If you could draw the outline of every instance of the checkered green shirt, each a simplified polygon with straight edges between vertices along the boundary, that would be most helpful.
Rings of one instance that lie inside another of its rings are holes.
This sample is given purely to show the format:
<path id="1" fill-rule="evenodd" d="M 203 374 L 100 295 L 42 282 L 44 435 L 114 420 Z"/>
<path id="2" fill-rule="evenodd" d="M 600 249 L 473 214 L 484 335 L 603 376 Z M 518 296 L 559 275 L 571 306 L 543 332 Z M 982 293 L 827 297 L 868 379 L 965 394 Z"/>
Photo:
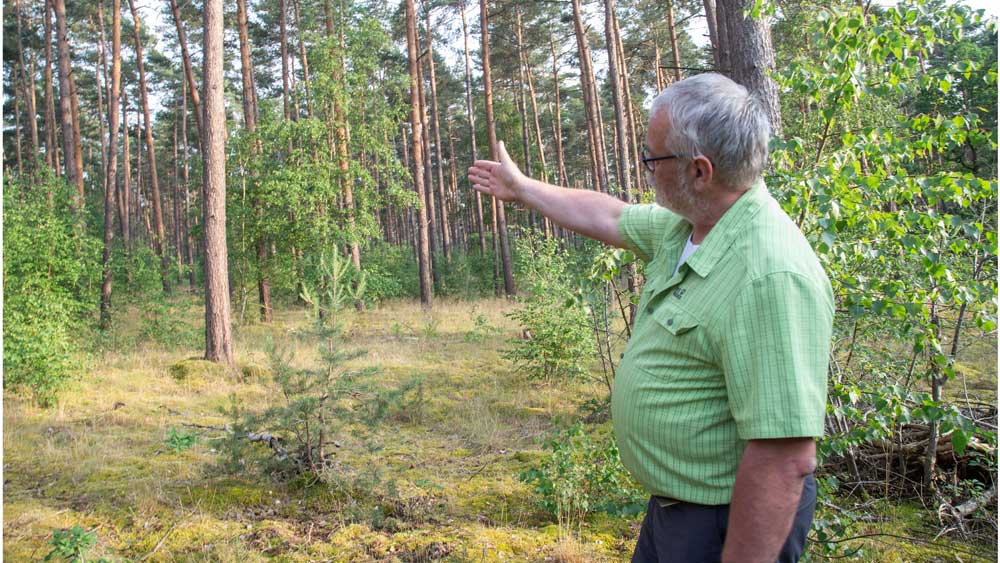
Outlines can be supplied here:
<path id="1" fill-rule="evenodd" d="M 737 468 L 748 439 L 823 436 L 827 373 L 833 317 L 833 299 L 830 283 L 806 239 L 760 182 L 737 200 L 675 275 L 674 271 L 692 226 L 677 215 L 657 205 L 626 206 L 617 224 L 623 240 L 646 264 L 646 280 L 632 334 L 617 373 L 612 399 L 614 430 L 623 463 L 651 494 L 702 504 L 730 503 Z"/>

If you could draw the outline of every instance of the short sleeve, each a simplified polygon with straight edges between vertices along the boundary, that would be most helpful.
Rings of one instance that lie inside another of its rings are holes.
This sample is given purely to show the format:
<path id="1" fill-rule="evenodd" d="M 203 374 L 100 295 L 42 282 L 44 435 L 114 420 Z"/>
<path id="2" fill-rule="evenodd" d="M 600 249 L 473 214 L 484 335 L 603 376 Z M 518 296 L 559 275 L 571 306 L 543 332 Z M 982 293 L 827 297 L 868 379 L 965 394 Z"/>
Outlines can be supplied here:
<path id="1" fill-rule="evenodd" d="M 668 228 L 679 218 L 676 214 L 656 204 L 634 204 L 624 207 L 618 221 L 618 227 L 619 233 L 626 246 L 645 262 L 651 261 Z"/>
<path id="2" fill-rule="evenodd" d="M 796 273 L 780 272 L 770 274 L 752 282 L 742 290 L 733 305 L 728 319 L 721 324 L 720 348 L 731 412 L 736 424 L 739 437 L 744 440 L 801 437 L 822 437 L 824 430 L 827 377 L 833 316 L 832 294 L 829 285 Z"/>

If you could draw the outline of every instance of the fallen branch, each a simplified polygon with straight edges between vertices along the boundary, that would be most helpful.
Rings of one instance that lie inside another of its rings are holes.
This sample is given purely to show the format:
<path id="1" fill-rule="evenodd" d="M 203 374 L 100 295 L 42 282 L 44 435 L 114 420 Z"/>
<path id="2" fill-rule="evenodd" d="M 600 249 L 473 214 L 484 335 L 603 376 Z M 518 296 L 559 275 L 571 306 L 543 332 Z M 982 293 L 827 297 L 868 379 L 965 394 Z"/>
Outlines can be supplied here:
<path id="1" fill-rule="evenodd" d="M 273 450 L 278 457 L 279 460 L 283 461 L 287 459 L 288 455 L 285 449 L 280 444 L 280 439 L 267 432 L 261 433 L 247 433 L 246 438 L 252 441 L 259 441 L 267 443 L 269 447 Z"/>

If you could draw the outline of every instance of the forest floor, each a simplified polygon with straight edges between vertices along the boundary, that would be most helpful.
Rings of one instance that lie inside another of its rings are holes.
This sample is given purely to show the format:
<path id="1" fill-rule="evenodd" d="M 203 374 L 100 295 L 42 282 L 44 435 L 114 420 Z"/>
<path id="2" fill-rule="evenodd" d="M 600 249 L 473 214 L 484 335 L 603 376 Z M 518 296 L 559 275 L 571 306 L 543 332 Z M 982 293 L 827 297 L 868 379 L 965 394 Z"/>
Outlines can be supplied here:
<path id="1" fill-rule="evenodd" d="M 391 302 L 369 312 L 339 312 L 341 348 L 366 351 L 348 367 L 377 366 L 377 382 L 391 389 L 419 376 L 424 390 L 411 412 L 390 415 L 375 431 L 376 451 L 345 435 L 337 452 L 342 484 L 304 486 L 301 482 L 283 483 L 267 477 L 226 472 L 217 444 L 224 432 L 189 425 L 222 427 L 229 421 L 221 412 L 236 396 L 244 408 L 259 409 L 283 399 L 256 367 L 269 365 L 265 351 L 272 342 L 299 367 L 317 367 L 324 342 L 304 309 L 280 311 L 272 324 L 246 323 L 235 328 L 235 357 L 243 372 L 193 375 L 178 382 L 170 367 L 199 355 L 203 318 L 197 298 L 180 295 L 161 304 L 132 308 L 103 342 L 85 373 L 52 409 L 43 410 L 22 399 L 5 394 L 3 416 L 3 553 L 7 562 L 40 561 L 49 551 L 53 531 L 78 525 L 98 535 L 91 557 L 106 556 L 111 561 L 211 561 L 250 563 L 261 561 L 510 561 L 569 562 L 629 561 L 641 517 L 590 516 L 577 530 L 567 530 L 538 507 L 538 496 L 517 476 L 544 459 L 543 443 L 562 422 L 581 418 L 580 404 L 608 393 L 597 380 L 543 385 L 516 373 L 502 353 L 520 330 L 505 314 L 515 307 L 505 300 L 438 301 L 430 314 L 413 302 Z M 976 553 L 996 553 L 993 547 L 939 534 L 936 514 L 912 502 L 866 501 L 875 517 L 851 530 L 848 535 L 876 535 L 864 541 L 863 561 L 977 561 Z M 986 387 L 991 401 L 996 386 L 995 345 L 974 362 L 972 387 Z M 171 429 L 197 432 L 195 445 L 174 452 L 165 442 Z M 817 518 L 832 516 L 821 505 Z M 893 537 L 925 538 L 923 543 Z"/>

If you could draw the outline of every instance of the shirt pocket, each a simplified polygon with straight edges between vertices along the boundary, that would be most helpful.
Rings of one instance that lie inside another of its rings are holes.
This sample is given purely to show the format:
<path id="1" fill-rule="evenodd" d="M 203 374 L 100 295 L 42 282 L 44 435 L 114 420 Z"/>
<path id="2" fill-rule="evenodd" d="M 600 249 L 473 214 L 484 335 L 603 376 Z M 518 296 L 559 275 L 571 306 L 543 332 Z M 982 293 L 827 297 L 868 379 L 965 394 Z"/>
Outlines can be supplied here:
<path id="1" fill-rule="evenodd" d="M 687 335 L 696 329 L 701 324 L 700 320 L 697 316 L 682 308 L 668 302 L 652 310 L 652 318 L 664 329 L 671 335 L 677 337 Z"/>

